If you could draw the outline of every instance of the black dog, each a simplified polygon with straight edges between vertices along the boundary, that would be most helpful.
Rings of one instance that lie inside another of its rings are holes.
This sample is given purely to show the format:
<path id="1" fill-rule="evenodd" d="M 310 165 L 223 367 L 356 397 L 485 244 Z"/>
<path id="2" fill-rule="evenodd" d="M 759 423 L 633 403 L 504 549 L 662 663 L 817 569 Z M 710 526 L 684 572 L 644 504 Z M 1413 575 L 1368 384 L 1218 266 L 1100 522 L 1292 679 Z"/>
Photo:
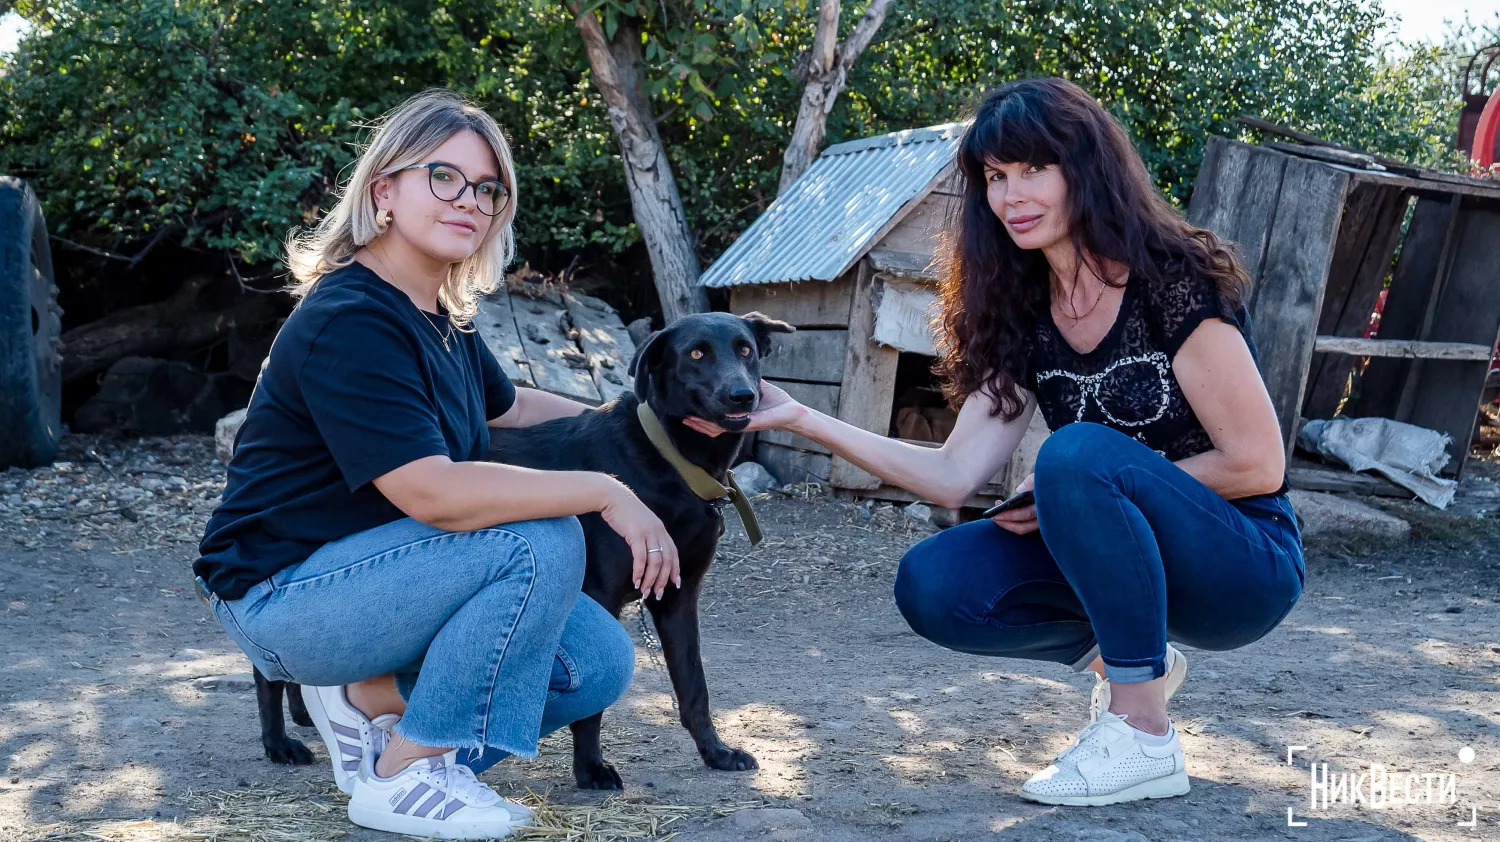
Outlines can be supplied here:
<path id="1" fill-rule="evenodd" d="M 636 391 L 592 412 L 523 429 L 494 429 L 489 457 L 492 461 L 546 470 L 581 470 L 608 473 L 620 479 L 663 521 L 679 551 L 682 588 L 668 587 L 662 599 L 646 602 L 659 634 L 684 725 L 692 735 L 706 766 L 727 771 L 758 768 L 751 754 L 723 745 L 712 722 L 700 650 L 698 611 L 700 589 L 725 525 L 719 505 L 700 499 L 649 441 L 636 416 L 638 403 L 644 402 L 655 412 L 681 454 L 722 483 L 740 449 L 748 415 L 759 403 L 760 360 L 771 350 L 771 333 L 793 333 L 794 327 L 753 312 L 743 317 L 714 313 L 688 316 L 651 336 L 638 350 L 630 368 Z M 616 616 L 642 594 L 632 585 L 632 555 L 629 546 L 596 513 L 582 516 L 588 554 L 584 592 Z M 305 745 L 285 735 L 280 699 L 285 691 L 294 722 L 311 726 L 296 683 L 270 680 L 254 671 L 263 742 L 269 760 L 299 765 L 313 761 Z M 573 724 L 575 781 L 581 788 L 620 789 L 623 782 L 613 766 L 602 758 L 601 714 Z M 731 432 L 713 439 L 690 430 L 682 422 L 688 415 L 709 419 Z"/>
<path id="2" fill-rule="evenodd" d="M 523 429 L 493 430 L 490 460 L 545 470 L 578 470 L 608 473 L 620 479 L 662 520 L 678 549 L 682 587 L 668 587 L 662 598 L 645 602 L 656 624 L 683 723 L 693 737 L 704 763 L 715 770 L 744 770 L 758 768 L 753 756 L 723 744 L 711 719 L 699 637 L 699 593 L 725 525 L 719 505 L 699 498 L 648 438 L 637 418 L 638 403 L 645 402 L 655 413 L 684 457 L 722 483 L 739 452 L 748 418 L 759 402 L 760 359 L 771 350 L 771 334 L 793 332 L 792 326 L 753 312 L 743 317 L 714 313 L 688 316 L 651 336 L 637 352 L 630 368 L 636 391 L 592 412 Z M 628 545 L 596 513 L 581 516 L 588 550 L 584 592 L 617 617 L 624 607 L 642 595 L 632 584 L 632 554 Z M 575 781 L 582 788 L 621 789 L 621 777 L 603 757 L 600 739 L 601 715 L 572 724 Z M 713 421 L 731 432 L 713 439 L 691 430 L 681 422 L 690 415 Z"/>

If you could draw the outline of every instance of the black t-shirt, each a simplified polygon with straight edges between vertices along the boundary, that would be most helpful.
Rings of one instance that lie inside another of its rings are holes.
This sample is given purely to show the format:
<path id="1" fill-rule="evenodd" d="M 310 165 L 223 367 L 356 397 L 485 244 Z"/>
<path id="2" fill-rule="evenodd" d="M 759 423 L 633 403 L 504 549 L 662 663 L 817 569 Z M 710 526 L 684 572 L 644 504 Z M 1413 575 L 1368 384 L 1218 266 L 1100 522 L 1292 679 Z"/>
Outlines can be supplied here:
<path id="1" fill-rule="evenodd" d="M 1081 355 L 1068 344 L 1047 310 L 1037 320 L 1025 344 L 1026 365 L 1021 384 L 1036 395 L 1040 411 L 1051 431 L 1073 422 L 1093 422 L 1109 426 L 1146 444 L 1173 462 L 1213 449 L 1213 443 L 1181 391 L 1171 364 L 1185 340 L 1205 320 L 1218 318 L 1236 326 L 1255 355 L 1248 314 L 1243 308 L 1231 308 L 1214 284 L 1206 278 L 1178 278 L 1161 285 L 1149 285 L 1133 278 L 1126 283 L 1116 323 L 1094 350 Z"/>
<path id="2" fill-rule="evenodd" d="M 263 366 L 237 439 L 222 501 L 209 521 L 193 569 L 221 599 L 238 599 L 253 585 L 302 560 L 324 544 L 405 517 L 371 481 L 419 458 L 443 454 L 458 462 L 481 459 L 489 448 L 488 420 L 504 414 L 514 403 L 515 389 L 475 332 L 454 330 L 445 349 L 440 333 L 450 329 L 445 315 L 424 313 L 406 295 L 357 262 L 324 276 L 284 323 Z"/>

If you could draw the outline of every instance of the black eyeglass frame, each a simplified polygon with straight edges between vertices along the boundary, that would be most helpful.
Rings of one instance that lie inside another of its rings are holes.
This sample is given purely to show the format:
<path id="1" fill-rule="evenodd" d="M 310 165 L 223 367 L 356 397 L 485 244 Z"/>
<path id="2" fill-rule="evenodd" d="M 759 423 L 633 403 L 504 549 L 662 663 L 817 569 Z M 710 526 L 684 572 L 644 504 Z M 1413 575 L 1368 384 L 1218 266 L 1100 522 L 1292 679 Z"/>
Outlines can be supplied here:
<path id="1" fill-rule="evenodd" d="M 460 201 L 466 191 L 473 190 L 476 209 L 487 216 L 494 217 L 503 213 L 510 200 L 510 192 L 504 183 L 496 179 L 487 179 L 476 183 L 469 180 L 462 170 L 451 164 L 443 162 L 433 162 L 425 164 L 416 164 L 398 169 L 397 173 L 412 170 L 424 169 L 428 171 L 428 184 L 433 196 L 441 201 L 452 202 Z M 454 197 L 446 198 L 439 194 L 433 180 L 433 175 L 438 168 L 445 168 L 454 171 L 464 184 Z M 498 199 L 493 213 L 484 211 L 480 204 L 478 191 L 479 185 L 492 184 L 497 188 Z"/>

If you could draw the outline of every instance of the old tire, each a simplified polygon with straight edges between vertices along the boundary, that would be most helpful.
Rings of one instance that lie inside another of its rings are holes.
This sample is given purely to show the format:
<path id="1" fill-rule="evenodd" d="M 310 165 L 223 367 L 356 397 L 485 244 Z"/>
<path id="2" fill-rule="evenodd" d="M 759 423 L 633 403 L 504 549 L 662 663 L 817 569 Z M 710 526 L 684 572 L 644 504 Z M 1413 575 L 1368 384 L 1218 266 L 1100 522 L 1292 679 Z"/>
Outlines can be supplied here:
<path id="1" fill-rule="evenodd" d="M 46 228 L 38 199 L 28 184 L 18 179 L 0 177 L 0 468 L 11 466 L 29 467 L 49 463 L 55 455 L 61 430 L 61 310 L 55 302 L 56 289 Z"/>

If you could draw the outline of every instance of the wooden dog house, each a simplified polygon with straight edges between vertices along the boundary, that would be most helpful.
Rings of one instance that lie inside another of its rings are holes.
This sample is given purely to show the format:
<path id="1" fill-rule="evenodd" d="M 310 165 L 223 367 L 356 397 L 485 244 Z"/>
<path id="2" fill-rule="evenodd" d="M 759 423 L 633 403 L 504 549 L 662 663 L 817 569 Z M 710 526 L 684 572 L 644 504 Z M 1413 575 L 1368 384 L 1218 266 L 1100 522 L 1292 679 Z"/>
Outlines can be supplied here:
<path id="1" fill-rule="evenodd" d="M 797 333 L 777 337 L 777 346 L 763 364 L 764 375 L 806 405 L 883 436 L 921 430 L 914 443 L 937 447 L 951 429 L 951 411 L 941 406 L 930 370 L 934 351 L 930 321 L 936 301 L 934 263 L 938 235 L 961 198 L 961 180 L 952 161 L 964 124 L 955 123 L 861 139 L 832 146 L 701 276 L 701 285 L 729 289 L 733 313 L 759 311 L 797 326 Z M 916 501 L 914 494 L 889 486 L 809 440 L 781 431 L 759 432 L 754 456 L 783 481 L 821 480 L 848 494 L 896 501 Z M 979 506 L 1006 494 L 1027 474 L 1046 429 L 1038 416 L 1019 452 L 969 504 Z"/>

